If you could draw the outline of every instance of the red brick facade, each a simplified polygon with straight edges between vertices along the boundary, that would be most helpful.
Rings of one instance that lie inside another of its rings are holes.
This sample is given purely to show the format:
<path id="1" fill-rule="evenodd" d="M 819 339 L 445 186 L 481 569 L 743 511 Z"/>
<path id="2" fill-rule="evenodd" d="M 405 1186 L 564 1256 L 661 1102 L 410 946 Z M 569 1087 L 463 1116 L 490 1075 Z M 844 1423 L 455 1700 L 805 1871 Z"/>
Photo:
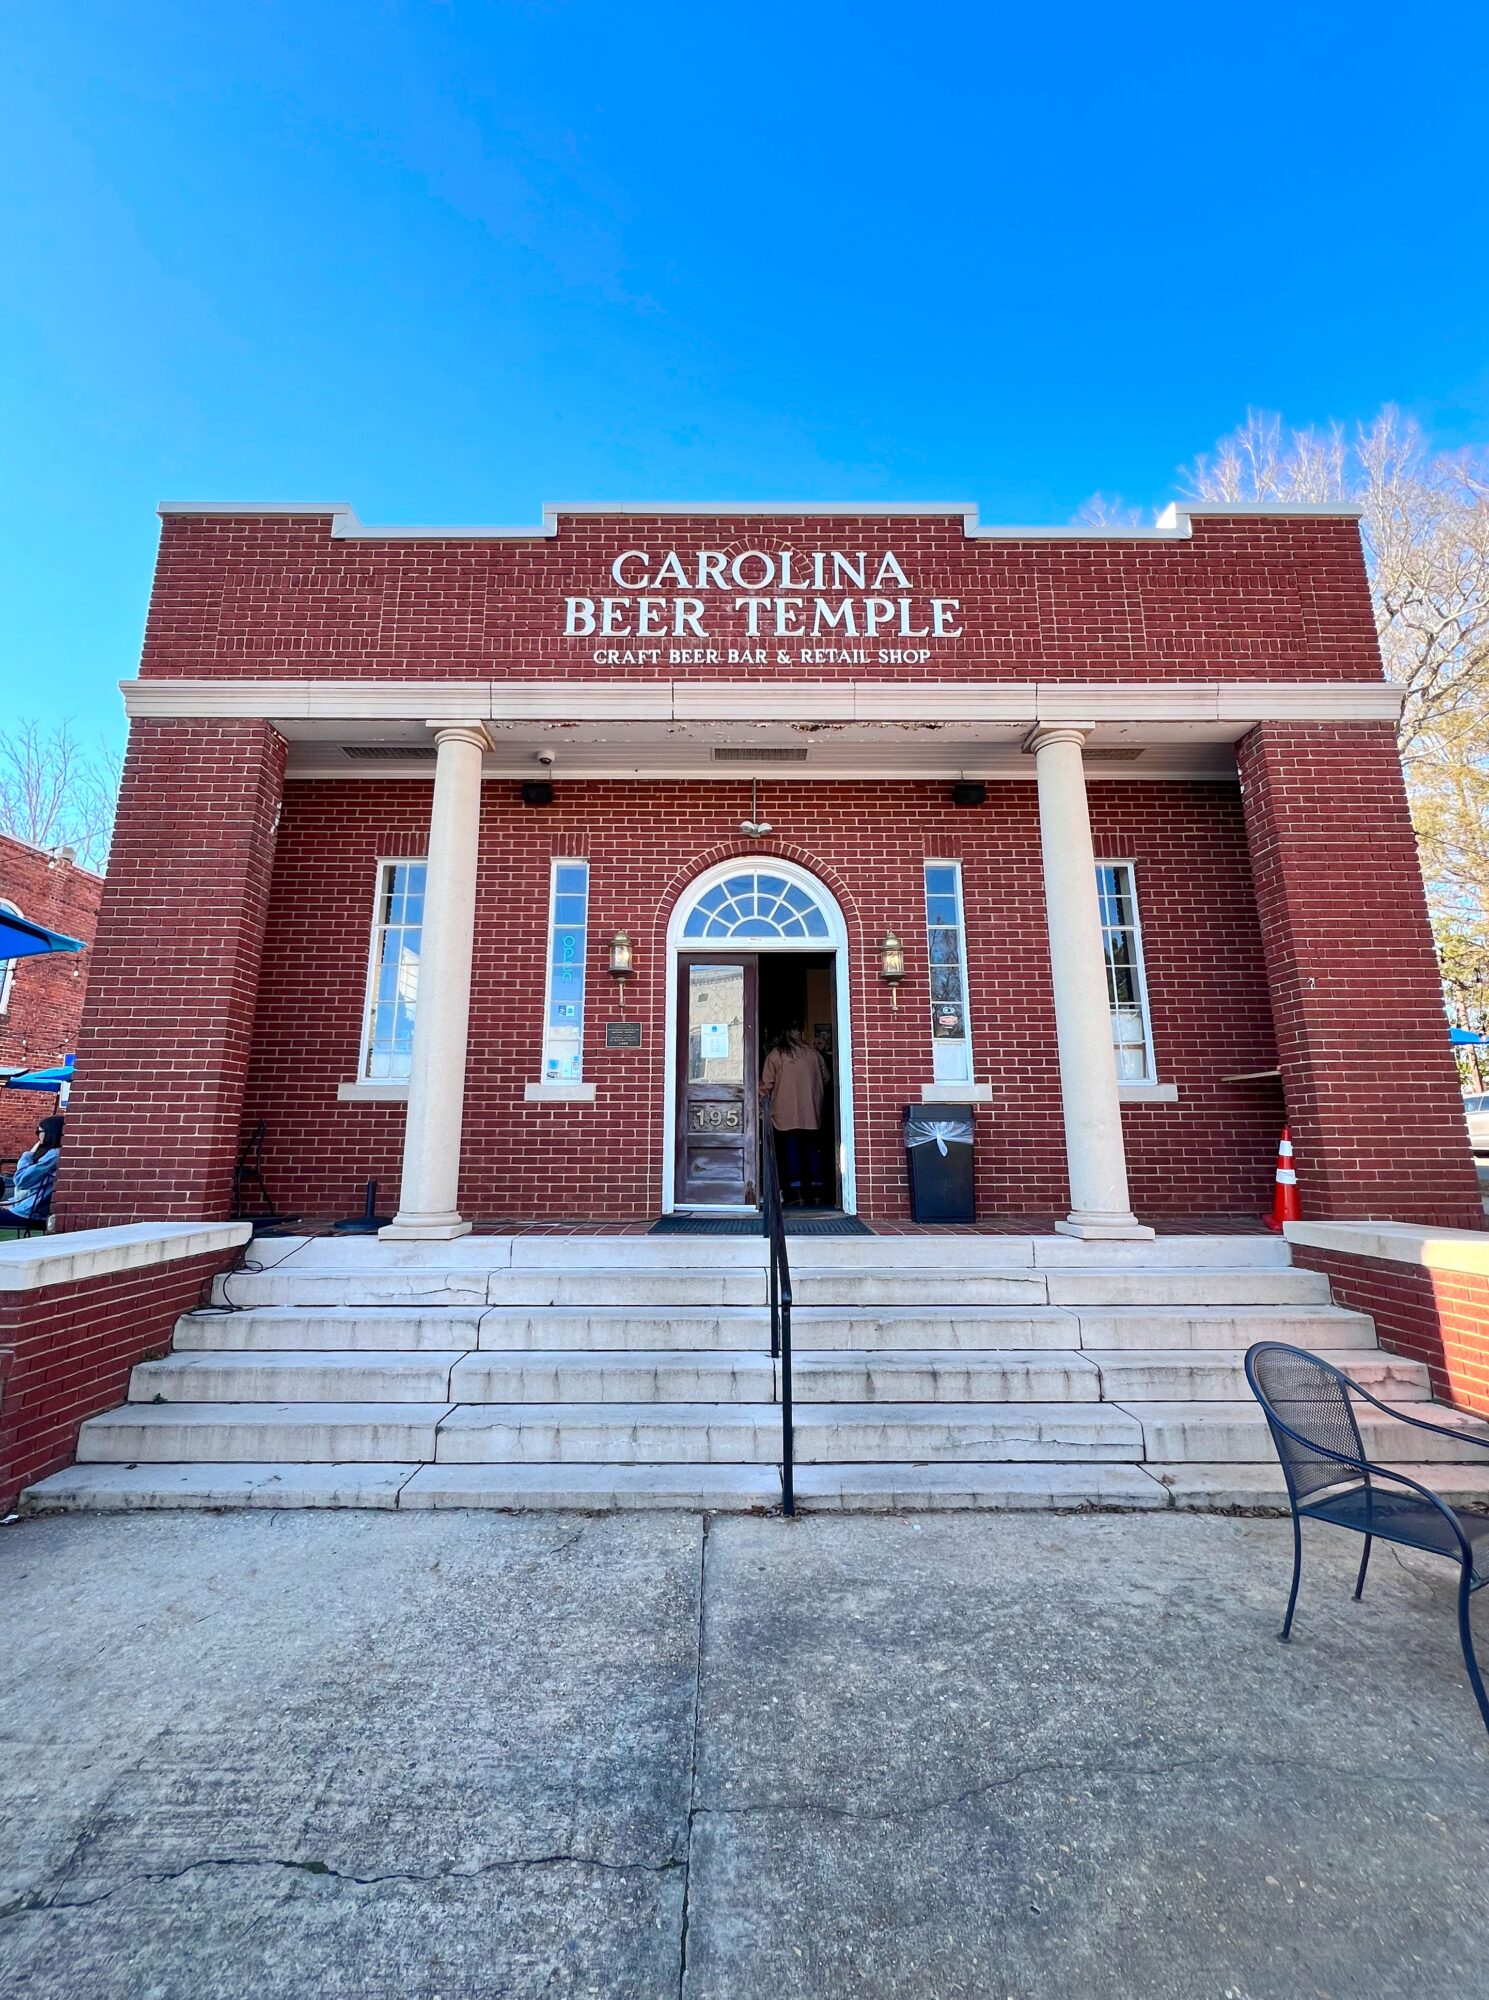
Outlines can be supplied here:
<path id="1" fill-rule="evenodd" d="M 1442 1022 L 1441 991 L 1395 742 L 1388 724 L 1267 723 L 1250 733 L 1238 747 L 1244 806 L 1284 1084 L 1305 1217 L 1395 1219 L 1480 1228 L 1484 1218 L 1466 1139 L 1460 1090 Z"/>
<path id="2" fill-rule="evenodd" d="M 0 1013 L 0 1069 L 49 1066 L 74 1051 L 93 952 L 46 954 L 15 962 L 4 1011 Z M 93 943 L 103 878 L 69 860 L 0 834 L 0 898 L 16 906 L 22 916 L 49 929 Z M 37 1119 L 55 1110 L 55 1099 L 42 1093 L 0 1090 L 0 1160 L 13 1160 L 32 1143 Z M 0 989 L 5 985 L 5 967 L 0 964 Z"/>
<path id="3" fill-rule="evenodd" d="M 768 843 L 742 841 L 735 831 L 749 788 L 736 781 L 711 785 L 561 784 L 552 809 L 524 808 L 514 784 L 485 784 L 461 1192 L 462 1212 L 483 1219 L 653 1216 L 661 1199 L 666 923 L 688 881 L 731 853 L 772 851 L 813 871 L 834 891 L 849 926 L 860 1209 L 887 1219 L 907 1214 L 899 1112 L 931 1078 L 922 868 L 927 856 L 962 860 L 975 1066 L 996 1097 L 978 1123 L 979 1201 L 985 1214 L 1047 1216 L 1068 1203 L 1033 784 L 990 785 L 985 807 L 955 810 L 944 785 L 873 786 L 778 783 L 761 788 L 776 833 Z M 1125 1122 L 1136 1199 L 1155 1213 L 1255 1213 L 1266 1196 L 1282 1113 L 1275 1088 L 1221 1081 L 1273 1062 L 1271 1027 L 1235 785 L 1105 783 L 1090 788 L 1098 852 L 1136 863 L 1159 1074 L 1180 1087 L 1178 1103 L 1127 1108 Z M 431 788 L 419 783 L 341 782 L 287 786 L 244 1119 L 269 1122 L 268 1175 L 276 1204 L 315 1214 L 354 1212 L 366 1177 L 396 1193 L 403 1107 L 336 1102 L 336 1085 L 356 1079 L 376 858 L 424 852 Z M 555 853 L 585 853 L 591 862 L 589 983 L 584 1070 L 598 1092 L 594 1105 L 538 1106 L 522 1100 L 540 1073 L 549 863 Z M 617 1009 L 602 950 L 618 927 L 634 938 L 637 970 L 626 1008 L 645 1025 L 641 1050 L 605 1050 L 604 1025 Z M 910 943 L 910 970 L 895 1012 L 878 973 L 878 941 L 888 926 Z"/>
<path id="4" fill-rule="evenodd" d="M 79 1427 L 86 1418 L 123 1401 L 133 1365 L 169 1347 L 177 1316 L 198 1306 L 214 1274 L 232 1263 L 237 1252 L 211 1254 L 18 1293 L 0 1293 L 0 1512 L 6 1511 L 21 1488 L 73 1462 Z"/>
<path id="5" fill-rule="evenodd" d="M 837 516 L 561 515 L 553 538 L 332 540 L 326 516 L 169 516 L 164 520 L 141 676 L 450 679 L 606 678 L 611 671 L 588 660 L 592 645 L 559 637 L 555 609 L 569 593 L 594 593 L 624 550 L 778 549 L 825 546 L 866 553 L 870 575 L 885 550 L 898 553 L 922 598 L 936 592 L 957 599 L 964 635 L 955 648 L 939 649 L 933 668 L 875 664 L 875 679 L 1024 677 L 1046 681 L 1379 681 L 1381 671 L 1357 524 L 1346 518 L 1195 518 L 1192 539 L 1175 541 L 969 540 L 959 515 Z M 769 680 L 862 678 L 862 666 L 771 666 Z M 689 664 L 690 678 L 737 680 L 751 675 L 725 661 Z M 672 679 L 664 641 L 659 661 L 626 666 L 627 679 Z M 716 629 L 723 644 L 744 642 L 745 619 L 720 608 Z"/>
<path id="6" fill-rule="evenodd" d="M 628 692 L 654 682 L 1087 684 L 1118 700 L 1130 684 L 1213 687 L 1281 683 L 1339 693 L 1381 680 L 1356 523 L 1326 516 L 1198 518 L 1175 539 L 975 539 L 958 515 L 721 517 L 561 515 L 551 536 L 346 538 L 315 512 L 165 520 L 141 684 L 348 683 L 352 702 L 382 681 L 415 688 L 391 714 L 423 717 L 417 685 L 607 681 Z M 996 1093 L 978 1122 L 979 1201 L 988 1216 L 1048 1218 L 1068 1206 L 1032 769 L 989 783 L 985 806 L 953 810 L 944 782 L 825 780 L 766 784 L 771 839 L 741 841 L 748 785 L 716 774 L 678 782 L 565 779 L 561 760 L 556 805 L 524 808 L 510 779 L 485 784 L 460 1202 L 481 1221 L 654 1215 L 662 1195 L 665 925 L 684 884 L 716 859 L 764 847 L 821 875 L 847 916 L 860 1210 L 888 1221 L 907 1213 L 898 1117 L 931 1077 L 920 867 L 927 856 L 963 861 L 975 1071 Z M 1461 1223 L 1480 1221 L 1389 723 L 1261 723 L 1240 746 L 1243 783 L 1089 780 L 1097 854 L 1136 862 L 1159 1076 L 1179 1097 L 1123 1112 L 1135 1206 L 1158 1216 L 1254 1213 L 1266 1201 L 1284 1098 L 1274 1084 L 1226 1080 L 1281 1063 L 1307 1212 Z M 403 1107 L 337 1101 L 355 1076 L 377 857 L 424 851 L 431 788 L 410 779 L 281 782 L 287 746 L 269 722 L 185 716 L 135 721 L 59 1202 L 67 1223 L 224 1215 L 240 1135 L 263 1117 L 275 1203 L 316 1217 L 352 1212 L 368 1176 L 396 1195 Z M 593 638 L 562 637 L 566 597 L 634 591 L 606 580 L 623 551 L 678 552 L 682 577 L 709 552 L 759 551 L 792 576 L 813 548 L 862 551 L 869 579 L 894 554 L 911 580 L 906 625 L 943 618 L 948 636 L 915 667 L 894 657 L 806 661 L 799 646 L 743 666 L 729 660 L 753 616 L 724 591 L 708 600 L 714 658 L 669 659 L 668 641 L 612 661 Z M 585 1073 L 593 1105 L 524 1102 L 539 1073 L 547 866 L 554 851 L 588 854 L 592 872 Z M 640 1050 L 605 1050 L 603 1024 L 616 1010 L 602 951 L 619 926 L 637 943 L 629 1011 L 645 1025 Z M 877 940 L 891 927 L 907 942 L 910 972 L 897 1014 L 877 973 Z"/>
<path id="7" fill-rule="evenodd" d="M 219 1219 L 229 1212 L 286 749 L 278 733 L 259 721 L 136 722 L 131 730 L 110 867 L 97 937 L 97 961 L 84 1012 L 68 1135 L 55 1206 L 64 1228 L 144 1220 Z"/>

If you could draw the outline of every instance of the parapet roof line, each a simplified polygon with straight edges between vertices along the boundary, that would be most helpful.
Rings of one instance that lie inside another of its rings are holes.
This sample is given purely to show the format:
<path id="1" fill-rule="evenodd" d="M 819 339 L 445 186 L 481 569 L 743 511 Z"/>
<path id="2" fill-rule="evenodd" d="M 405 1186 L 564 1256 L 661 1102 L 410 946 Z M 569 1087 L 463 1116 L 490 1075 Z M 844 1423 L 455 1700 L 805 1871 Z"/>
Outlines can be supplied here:
<path id="1" fill-rule="evenodd" d="M 248 502 L 233 503 L 161 502 L 156 511 L 162 518 L 186 516 L 229 517 L 330 517 L 332 539 L 381 540 L 527 540 L 556 537 L 560 517 L 722 517 L 905 518 L 945 515 L 961 517 L 966 538 L 1005 541 L 1169 541 L 1190 539 L 1192 518 L 1250 517 L 1260 519 L 1331 518 L 1360 519 L 1362 508 L 1343 503 L 1206 502 L 1167 506 L 1152 525 L 1087 524 L 1037 525 L 981 524 L 976 503 L 791 502 L 765 503 L 652 502 L 544 504 L 539 526 L 405 525 L 362 525 L 350 503 Z"/>

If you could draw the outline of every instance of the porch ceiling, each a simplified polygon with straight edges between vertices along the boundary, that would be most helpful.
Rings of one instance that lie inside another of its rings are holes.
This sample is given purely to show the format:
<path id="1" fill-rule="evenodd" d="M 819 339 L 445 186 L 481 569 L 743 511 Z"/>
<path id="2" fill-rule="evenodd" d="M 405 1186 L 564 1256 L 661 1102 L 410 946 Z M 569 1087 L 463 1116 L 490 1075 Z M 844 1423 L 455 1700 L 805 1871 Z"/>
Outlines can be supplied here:
<path id="1" fill-rule="evenodd" d="M 1021 745 L 1034 725 L 1073 721 L 1089 729 L 1087 754 L 1094 774 L 1115 778 L 1234 777 L 1234 743 L 1262 718 L 1335 721 L 1395 719 L 1401 691 L 1382 682 L 1152 682 L 1140 683 L 721 680 L 288 681 L 165 679 L 123 684 L 130 716 L 262 716 L 289 739 L 291 777 L 428 776 L 431 722 L 480 719 L 494 743 L 484 767 L 491 776 L 541 776 L 540 756 L 552 753 L 555 773 L 566 777 L 703 778 L 762 775 L 779 778 L 1033 778 L 1033 762 Z"/>
<path id="2" fill-rule="evenodd" d="M 866 723 L 729 721 L 617 722 L 523 718 L 486 723 L 496 746 L 483 762 L 488 776 L 518 778 L 603 778 L 723 780 L 767 776 L 773 781 L 881 779 L 1001 778 L 1033 781 L 1034 761 L 1020 747 L 1031 724 L 948 721 Z M 429 731 L 422 725 L 289 719 L 282 726 L 290 742 L 289 777 L 430 776 Z M 1235 777 L 1234 736 L 1214 740 L 1192 724 L 1105 724 L 1088 738 L 1093 777 Z M 410 752 L 408 757 L 360 754 L 368 750 Z"/>

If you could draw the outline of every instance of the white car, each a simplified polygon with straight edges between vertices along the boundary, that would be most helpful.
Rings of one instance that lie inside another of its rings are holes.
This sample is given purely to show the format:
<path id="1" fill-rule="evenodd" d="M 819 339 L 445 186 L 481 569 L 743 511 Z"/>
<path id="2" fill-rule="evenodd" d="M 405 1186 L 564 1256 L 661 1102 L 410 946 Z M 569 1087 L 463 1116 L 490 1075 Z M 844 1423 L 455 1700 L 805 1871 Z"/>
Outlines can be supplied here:
<path id="1" fill-rule="evenodd" d="M 1471 1146 L 1476 1153 L 1489 1153 L 1489 1092 L 1465 1096 L 1464 1104 Z"/>

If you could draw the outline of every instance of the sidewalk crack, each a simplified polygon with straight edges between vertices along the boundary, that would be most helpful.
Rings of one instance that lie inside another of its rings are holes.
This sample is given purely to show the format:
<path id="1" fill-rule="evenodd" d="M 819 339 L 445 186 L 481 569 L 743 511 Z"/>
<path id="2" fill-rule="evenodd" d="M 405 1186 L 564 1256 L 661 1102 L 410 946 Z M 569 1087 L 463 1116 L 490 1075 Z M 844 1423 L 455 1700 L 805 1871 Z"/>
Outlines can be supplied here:
<path id="1" fill-rule="evenodd" d="M 697 1632 L 694 1693 L 690 1745 L 689 1798 L 683 1857 L 683 1887 L 679 1941 L 678 2000 L 684 2000 L 688 1963 L 691 1875 L 694 1824 L 697 1812 L 699 1722 L 704 1654 L 705 1597 L 710 1517 L 706 1512 L 702 1516 L 700 1533 Z"/>

